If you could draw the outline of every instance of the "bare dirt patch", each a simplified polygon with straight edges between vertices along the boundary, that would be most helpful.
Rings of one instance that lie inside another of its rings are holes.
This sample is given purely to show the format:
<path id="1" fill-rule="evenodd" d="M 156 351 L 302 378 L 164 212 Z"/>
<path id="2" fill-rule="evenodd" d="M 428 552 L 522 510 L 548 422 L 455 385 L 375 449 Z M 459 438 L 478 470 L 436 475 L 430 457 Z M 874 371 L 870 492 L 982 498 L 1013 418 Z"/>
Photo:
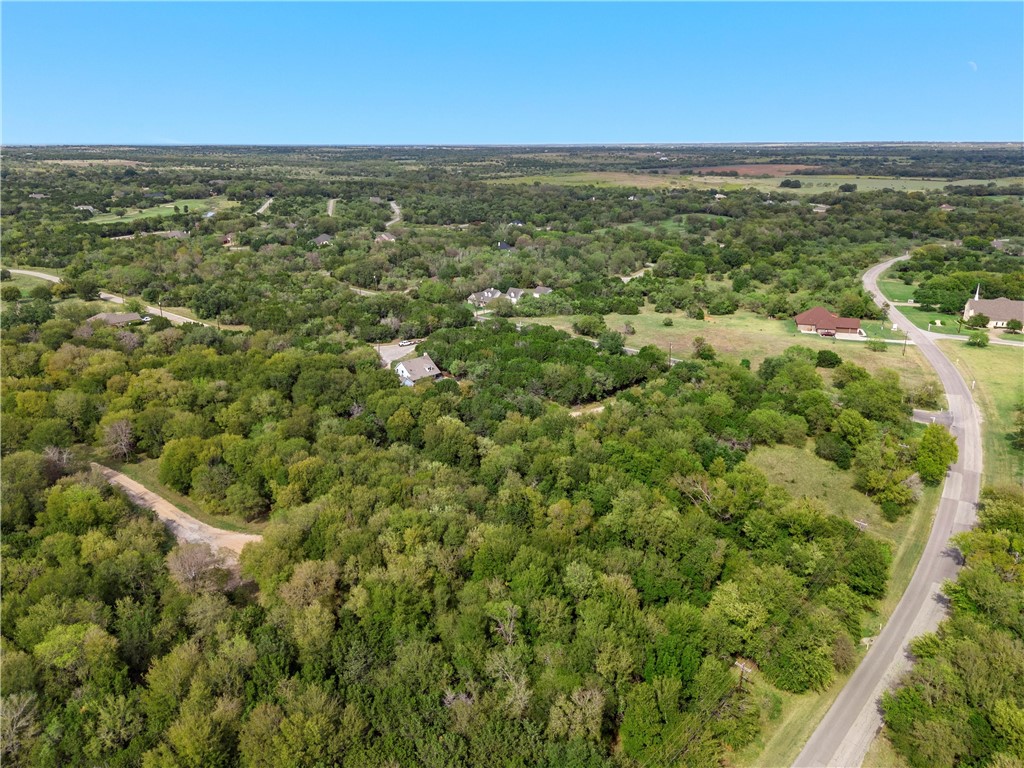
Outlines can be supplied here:
<path id="1" fill-rule="evenodd" d="M 741 176 L 766 176 L 779 177 L 788 175 L 795 172 L 819 168 L 820 166 L 800 164 L 741 164 L 694 168 L 693 173 L 713 174 L 725 172 L 735 172 Z"/>

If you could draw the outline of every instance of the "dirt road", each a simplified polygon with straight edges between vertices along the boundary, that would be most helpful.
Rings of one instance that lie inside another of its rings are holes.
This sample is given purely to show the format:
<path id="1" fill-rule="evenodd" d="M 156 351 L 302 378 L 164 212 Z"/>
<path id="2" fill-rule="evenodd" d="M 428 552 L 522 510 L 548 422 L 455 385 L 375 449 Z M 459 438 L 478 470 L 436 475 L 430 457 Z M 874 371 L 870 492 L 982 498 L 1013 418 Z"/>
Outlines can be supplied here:
<path id="1" fill-rule="evenodd" d="M 183 316 L 163 309 L 159 307 L 146 305 L 143 309 L 145 313 L 154 316 L 162 316 L 169 320 L 172 324 L 177 325 L 192 323 L 202 324 L 211 327 L 217 327 L 215 324 Z M 63 282 L 60 277 L 35 271 L 11 268 L 9 271 L 13 274 L 20 274 L 45 280 L 55 283 Z M 101 290 L 98 295 L 101 300 L 119 304 L 125 304 L 125 298 Z"/>
<path id="2" fill-rule="evenodd" d="M 265 213 L 268 210 L 274 199 L 273 197 L 269 197 L 257 210 L 256 213 L 257 215 Z"/>
<path id="3" fill-rule="evenodd" d="M 884 628 L 793 764 L 798 767 L 836 766 L 859 767 L 882 724 L 879 703 L 882 693 L 894 684 L 911 663 L 908 647 L 912 639 L 935 629 L 946 614 L 946 599 L 941 592 L 943 581 L 955 578 L 960 568 L 956 552 L 949 543 L 949 536 L 974 527 L 980 488 L 982 467 L 981 419 L 968 387 L 954 366 L 933 341 L 934 335 L 913 326 L 895 307 L 890 307 L 890 318 L 909 331 L 910 338 L 937 372 L 946 394 L 952 434 L 958 439 L 959 459 L 949 470 L 927 544 L 906 591 Z M 895 262 L 909 257 L 905 256 L 873 266 L 863 277 L 864 286 L 880 306 L 885 300 L 877 285 L 878 277 Z"/>
<path id="4" fill-rule="evenodd" d="M 402 214 L 400 206 L 394 201 L 389 201 L 389 204 L 394 214 L 393 218 L 385 224 L 385 228 L 388 229 L 395 224 L 399 223 L 402 219 Z"/>
<path id="5" fill-rule="evenodd" d="M 334 215 L 335 206 L 338 200 L 337 198 L 328 200 L 327 209 L 327 217 L 333 217 Z"/>
<path id="6" fill-rule="evenodd" d="M 109 483 L 123 489 L 134 503 L 153 510 L 179 541 L 207 543 L 229 562 L 236 562 L 244 546 L 249 543 L 262 541 L 262 536 L 222 530 L 201 522 L 179 509 L 168 501 L 125 475 L 112 469 L 96 463 L 91 463 L 92 467 L 103 475 Z"/>

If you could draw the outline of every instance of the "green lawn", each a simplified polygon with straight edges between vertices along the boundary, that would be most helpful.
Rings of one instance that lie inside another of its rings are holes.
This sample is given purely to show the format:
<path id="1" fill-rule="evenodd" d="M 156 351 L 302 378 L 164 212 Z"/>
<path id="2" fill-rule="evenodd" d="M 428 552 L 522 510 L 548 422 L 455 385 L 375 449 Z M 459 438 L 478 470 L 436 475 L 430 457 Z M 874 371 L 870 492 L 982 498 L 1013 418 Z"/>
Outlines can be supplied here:
<path id="1" fill-rule="evenodd" d="M 774 482 L 786 488 L 795 496 L 807 496 L 818 499 L 833 513 L 849 519 L 867 522 L 870 533 L 888 542 L 894 553 L 887 594 L 863 627 L 864 636 L 875 635 L 896 607 L 911 578 L 926 544 L 940 495 L 940 488 L 927 488 L 912 513 L 893 523 L 884 520 L 878 507 L 869 499 L 853 489 L 852 473 L 814 456 L 811 448 L 780 446 L 755 449 L 746 459 L 759 468 Z M 751 680 L 755 697 L 762 692 L 774 692 L 783 700 L 780 718 L 763 724 L 761 733 L 754 743 L 733 756 L 734 765 L 753 768 L 761 766 L 790 766 L 847 681 L 850 675 L 838 676 L 826 692 L 795 694 L 777 691 L 755 673 Z M 866 650 L 865 646 L 858 646 L 861 656 Z"/>
<path id="2" fill-rule="evenodd" d="M 900 345 L 892 345 L 883 353 L 870 351 L 862 341 L 838 341 L 796 331 L 793 321 L 774 320 L 743 311 L 727 316 L 709 316 L 704 320 L 693 320 L 676 311 L 668 315 L 654 312 L 653 307 L 645 306 L 639 315 L 608 314 L 604 319 L 611 330 L 621 331 L 627 322 L 635 328 L 636 334 L 626 337 L 627 346 L 636 348 L 652 344 L 678 358 L 691 355 L 693 338 L 703 336 L 723 358 L 735 361 L 748 358 L 755 367 L 766 357 L 780 354 L 789 346 L 800 345 L 815 349 L 832 349 L 844 358 L 876 373 L 884 368 L 896 369 L 906 387 L 916 388 L 937 378 L 914 346 L 909 347 L 904 357 Z M 517 318 L 524 323 L 541 323 L 571 332 L 572 318 L 568 316 L 550 316 L 539 318 Z M 674 324 L 667 328 L 663 323 L 666 317 L 671 318 Z"/>
<path id="3" fill-rule="evenodd" d="M 1024 452 L 1012 448 L 1006 436 L 1013 430 L 1015 410 L 1024 404 L 1024 349 L 991 345 L 985 348 L 975 348 L 959 342 L 940 342 L 943 352 L 954 362 L 968 384 L 976 380 L 973 396 L 982 413 L 982 434 L 984 450 L 984 481 L 990 484 L 1011 482 L 1019 485 L 1024 483 Z M 990 337 L 998 336 L 990 331 Z"/>
<path id="4" fill-rule="evenodd" d="M 884 297 L 891 302 L 902 302 L 911 301 L 916 290 L 916 285 L 907 285 L 900 280 L 892 279 L 880 279 L 878 282 L 879 288 Z"/>
<path id="5" fill-rule="evenodd" d="M 929 330 L 929 323 L 933 332 L 957 335 L 958 317 L 938 312 L 928 311 L 913 307 L 902 306 L 897 309 L 910 321 L 916 326 L 924 330 Z M 968 329 L 964 328 L 964 334 L 968 333 Z M 937 321 L 941 325 L 934 325 Z"/>
<path id="6" fill-rule="evenodd" d="M 265 525 L 249 523 L 235 516 L 223 515 L 212 515 L 205 512 L 197 504 L 187 497 L 160 483 L 158 479 L 159 459 L 148 459 L 135 463 L 116 463 L 100 457 L 98 461 L 117 470 L 141 484 L 154 493 L 162 497 L 201 522 L 223 530 L 247 533 L 261 533 Z"/>
<path id="7" fill-rule="evenodd" d="M 185 206 L 189 206 L 189 212 L 209 212 L 237 206 L 238 201 L 229 201 L 225 195 L 199 199 L 181 199 L 144 209 L 129 208 L 124 216 L 118 216 L 112 213 L 96 214 L 85 223 L 95 223 L 99 224 L 117 222 L 126 222 L 141 219 L 169 216 L 174 214 L 174 207 L 178 206 L 183 212 Z"/>

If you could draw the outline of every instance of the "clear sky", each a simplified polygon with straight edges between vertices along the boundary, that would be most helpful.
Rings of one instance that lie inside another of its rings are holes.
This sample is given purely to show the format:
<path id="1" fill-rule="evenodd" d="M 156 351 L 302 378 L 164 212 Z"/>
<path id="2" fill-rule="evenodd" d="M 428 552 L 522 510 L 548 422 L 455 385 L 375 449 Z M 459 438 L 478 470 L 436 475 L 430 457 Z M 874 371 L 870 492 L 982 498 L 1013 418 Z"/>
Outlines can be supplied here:
<path id="1" fill-rule="evenodd" d="M 517 4 L 75 3 L 2 3 L 2 140 L 8 144 L 47 143 L 391 144 L 733 142 L 742 141 L 1020 141 L 1024 135 L 1024 3 L 796 3 Z"/>

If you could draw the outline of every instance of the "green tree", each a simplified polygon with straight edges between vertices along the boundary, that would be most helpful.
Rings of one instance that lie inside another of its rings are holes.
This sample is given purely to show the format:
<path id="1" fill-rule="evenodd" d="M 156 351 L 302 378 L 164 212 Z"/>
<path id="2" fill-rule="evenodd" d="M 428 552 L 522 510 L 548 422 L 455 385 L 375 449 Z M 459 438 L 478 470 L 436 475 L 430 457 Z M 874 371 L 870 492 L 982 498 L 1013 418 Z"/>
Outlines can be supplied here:
<path id="1" fill-rule="evenodd" d="M 931 424 L 926 427 L 919 444 L 915 461 L 915 468 L 922 480 L 928 485 L 938 485 L 944 477 L 948 466 L 956 461 L 958 456 L 958 448 L 955 440 L 944 427 L 936 424 Z"/>

